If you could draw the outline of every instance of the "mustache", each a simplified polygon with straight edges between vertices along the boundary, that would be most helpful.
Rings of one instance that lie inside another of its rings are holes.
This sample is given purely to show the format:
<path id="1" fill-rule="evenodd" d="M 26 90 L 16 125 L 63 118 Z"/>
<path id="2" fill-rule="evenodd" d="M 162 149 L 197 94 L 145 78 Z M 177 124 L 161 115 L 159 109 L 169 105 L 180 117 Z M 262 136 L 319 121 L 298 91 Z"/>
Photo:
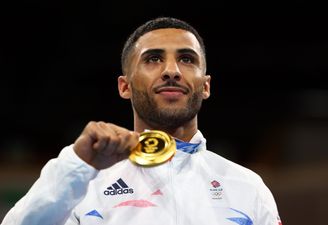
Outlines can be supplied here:
<path id="1" fill-rule="evenodd" d="M 156 92 L 158 92 L 161 88 L 170 87 L 176 87 L 182 89 L 185 93 L 189 93 L 189 88 L 178 83 L 174 80 L 168 80 L 167 82 L 161 85 L 155 87 L 154 90 Z"/>

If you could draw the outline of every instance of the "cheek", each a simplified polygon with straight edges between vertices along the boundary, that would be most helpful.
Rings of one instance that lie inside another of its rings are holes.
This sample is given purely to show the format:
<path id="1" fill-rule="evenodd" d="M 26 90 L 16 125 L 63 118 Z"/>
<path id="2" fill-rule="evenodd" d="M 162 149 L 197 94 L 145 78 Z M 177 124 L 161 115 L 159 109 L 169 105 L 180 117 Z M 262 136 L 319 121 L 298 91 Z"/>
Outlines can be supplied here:
<path id="1" fill-rule="evenodd" d="M 164 65 L 161 63 L 151 63 L 145 64 L 147 63 L 142 63 L 141 65 L 140 63 L 136 69 L 136 74 L 137 72 L 138 76 L 143 77 L 143 79 L 155 79 L 161 76 L 162 73 L 164 69 Z"/>
<path id="2" fill-rule="evenodd" d="M 151 68 L 146 66 L 140 67 L 137 68 L 137 69 L 131 78 L 131 79 L 135 86 L 146 88 L 146 87 L 150 87 L 156 80 L 157 79 L 161 77 L 160 69 L 157 67 Z"/>
<path id="3" fill-rule="evenodd" d="M 132 83 L 131 87 L 136 90 L 141 91 L 146 91 L 150 85 L 151 83 L 150 79 L 148 77 L 144 76 L 136 75 L 136 77 L 135 75 L 131 81 L 131 85 Z"/>
<path id="4" fill-rule="evenodd" d="M 205 88 L 204 79 L 200 78 L 198 78 L 198 79 L 194 81 L 194 88 L 196 92 L 200 92 L 204 90 Z"/>

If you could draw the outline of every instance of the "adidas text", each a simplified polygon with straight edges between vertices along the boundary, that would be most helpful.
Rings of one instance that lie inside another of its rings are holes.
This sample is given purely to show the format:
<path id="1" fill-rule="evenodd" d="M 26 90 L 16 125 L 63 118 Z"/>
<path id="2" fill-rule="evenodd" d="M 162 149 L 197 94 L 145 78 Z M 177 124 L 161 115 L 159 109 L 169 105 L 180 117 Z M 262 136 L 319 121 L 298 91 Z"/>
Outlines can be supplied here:
<path id="1" fill-rule="evenodd" d="M 104 193 L 106 195 L 118 195 L 127 194 L 131 194 L 133 193 L 133 189 L 131 188 L 129 188 L 127 189 L 110 190 L 105 190 Z"/>

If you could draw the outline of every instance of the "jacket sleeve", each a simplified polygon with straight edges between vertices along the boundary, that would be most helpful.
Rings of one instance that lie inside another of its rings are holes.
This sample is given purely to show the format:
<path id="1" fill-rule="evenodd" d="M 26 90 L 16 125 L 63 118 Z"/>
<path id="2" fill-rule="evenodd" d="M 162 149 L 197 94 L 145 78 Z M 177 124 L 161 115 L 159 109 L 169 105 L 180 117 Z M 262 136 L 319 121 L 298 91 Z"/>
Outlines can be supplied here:
<path id="1" fill-rule="evenodd" d="M 254 225 L 282 225 L 275 200 L 271 192 L 267 186 L 263 183 L 261 184 L 258 193 L 258 195 L 256 207 L 256 211 L 257 217 L 255 222 Z"/>
<path id="2" fill-rule="evenodd" d="M 66 147 L 62 150 L 57 158 L 51 160 L 44 166 L 38 179 L 32 186 L 25 196 L 18 201 L 12 209 L 8 212 L 1 225 L 48 225 L 58 225 L 65 224 L 73 209 L 85 196 L 89 182 L 97 175 L 98 171 L 89 165 L 87 164 L 76 155 L 72 145 Z"/>

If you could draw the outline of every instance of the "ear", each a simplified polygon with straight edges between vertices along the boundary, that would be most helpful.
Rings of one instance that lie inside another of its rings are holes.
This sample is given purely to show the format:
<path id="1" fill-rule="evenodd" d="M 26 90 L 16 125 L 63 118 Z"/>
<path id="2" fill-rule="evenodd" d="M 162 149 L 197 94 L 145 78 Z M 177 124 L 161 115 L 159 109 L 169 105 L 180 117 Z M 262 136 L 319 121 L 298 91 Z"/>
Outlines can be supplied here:
<path id="1" fill-rule="evenodd" d="M 209 75 L 205 75 L 205 81 L 203 85 L 203 99 L 208 99 L 210 96 L 210 86 L 211 76 Z"/>
<path id="2" fill-rule="evenodd" d="M 131 92 L 129 83 L 128 79 L 126 75 L 122 75 L 118 77 L 118 88 L 120 96 L 125 99 L 130 99 L 131 95 Z"/>

